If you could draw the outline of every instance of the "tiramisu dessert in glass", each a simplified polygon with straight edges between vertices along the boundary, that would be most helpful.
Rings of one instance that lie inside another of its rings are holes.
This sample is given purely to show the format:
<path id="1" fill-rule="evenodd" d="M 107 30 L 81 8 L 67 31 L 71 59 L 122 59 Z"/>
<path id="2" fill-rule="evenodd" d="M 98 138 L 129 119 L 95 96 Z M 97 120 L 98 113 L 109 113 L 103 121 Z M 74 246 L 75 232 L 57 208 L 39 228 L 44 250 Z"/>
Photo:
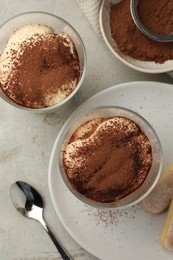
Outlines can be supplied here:
<path id="1" fill-rule="evenodd" d="M 93 206 L 108 207 L 122 207 L 132 205 L 143 199 L 154 187 L 159 177 L 162 163 L 161 149 L 159 140 L 153 128 L 140 116 L 136 113 L 130 110 L 118 107 L 106 107 L 104 108 L 97 108 L 75 120 L 68 128 L 64 134 L 64 140 L 62 140 L 60 160 L 60 170 L 63 178 L 69 189 L 81 200 Z"/>
<path id="2" fill-rule="evenodd" d="M 11 103 L 22 108 L 33 110 L 50 110 L 57 107 L 68 100 L 79 87 L 83 78 L 85 58 L 85 52 L 83 44 L 79 36 L 71 26 L 62 19 L 52 15 L 44 13 L 25 13 L 10 20 L 0 29 L 0 33 L 7 28 L 7 23 L 11 28 L 11 33 L 8 37 L 6 44 L 0 56 L 0 80 L 1 96 Z M 13 19 L 15 23 L 15 27 L 13 30 Z M 24 23 L 23 18 L 27 18 Z"/>

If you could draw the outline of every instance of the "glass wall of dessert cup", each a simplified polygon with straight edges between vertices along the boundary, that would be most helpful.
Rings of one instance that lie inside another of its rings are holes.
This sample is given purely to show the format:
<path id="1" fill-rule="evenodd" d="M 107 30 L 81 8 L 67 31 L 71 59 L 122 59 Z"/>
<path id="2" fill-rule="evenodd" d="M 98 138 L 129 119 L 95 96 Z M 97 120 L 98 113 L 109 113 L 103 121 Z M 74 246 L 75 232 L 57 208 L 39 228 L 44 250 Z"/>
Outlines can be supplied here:
<path id="1" fill-rule="evenodd" d="M 159 178 L 162 167 L 162 151 L 160 142 L 156 133 L 152 127 L 145 119 L 135 112 L 125 108 L 119 107 L 98 107 L 74 119 L 72 123 L 67 122 L 62 128 L 57 138 L 56 147 L 56 153 L 58 152 L 59 156 L 57 156 L 59 167 L 57 174 L 61 174 L 66 186 L 78 199 L 87 204 L 94 207 L 105 208 L 125 208 L 137 204 L 147 196 L 155 186 Z"/>
<path id="2" fill-rule="evenodd" d="M 27 12 L 14 17 L 9 20 L 0 27 L 0 68 L 1 72 L 0 79 L 0 96 L 10 104 L 21 109 L 33 112 L 52 112 L 67 102 L 73 97 L 80 87 L 84 79 L 86 67 L 86 53 L 84 45 L 81 38 L 74 28 L 67 22 L 61 18 L 49 13 L 39 12 Z"/>

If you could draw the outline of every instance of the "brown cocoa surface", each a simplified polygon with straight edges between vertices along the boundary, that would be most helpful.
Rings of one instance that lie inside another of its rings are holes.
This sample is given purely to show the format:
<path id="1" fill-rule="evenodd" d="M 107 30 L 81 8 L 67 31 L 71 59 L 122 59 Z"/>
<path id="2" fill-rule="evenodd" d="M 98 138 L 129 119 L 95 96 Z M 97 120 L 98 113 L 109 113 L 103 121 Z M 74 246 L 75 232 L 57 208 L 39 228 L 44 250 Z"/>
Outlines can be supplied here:
<path id="1" fill-rule="evenodd" d="M 110 7 L 110 25 L 112 37 L 115 41 L 120 51 L 125 54 L 135 59 L 143 61 L 153 61 L 156 63 L 163 63 L 168 60 L 173 60 L 173 43 L 163 43 L 154 41 L 145 36 L 135 25 L 131 16 L 130 7 L 130 0 L 123 0 L 119 3 L 114 5 Z M 163 34 L 164 33 L 170 32 L 173 22 L 173 17 L 172 12 L 168 15 L 165 14 L 166 10 L 172 10 L 172 1 L 164 0 L 143 0 L 139 2 L 139 14 L 143 22 L 149 29 L 153 29 L 155 32 Z M 159 19 L 162 19 L 157 23 L 155 21 Z"/>

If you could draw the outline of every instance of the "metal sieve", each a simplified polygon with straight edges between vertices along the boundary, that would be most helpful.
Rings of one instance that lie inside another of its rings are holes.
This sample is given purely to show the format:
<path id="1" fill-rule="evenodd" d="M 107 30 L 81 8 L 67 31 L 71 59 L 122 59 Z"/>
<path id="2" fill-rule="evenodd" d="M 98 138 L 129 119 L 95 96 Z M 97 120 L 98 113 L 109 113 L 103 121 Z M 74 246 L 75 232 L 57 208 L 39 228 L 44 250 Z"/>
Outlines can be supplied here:
<path id="1" fill-rule="evenodd" d="M 138 14 L 138 6 L 139 0 L 131 0 L 130 5 L 130 9 L 133 20 L 136 25 L 141 32 L 145 35 L 151 39 L 155 41 L 162 42 L 169 42 L 173 41 L 173 33 L 166 35 L 159 35 L 152 32 L 147 29 L 141 21 Z"/>

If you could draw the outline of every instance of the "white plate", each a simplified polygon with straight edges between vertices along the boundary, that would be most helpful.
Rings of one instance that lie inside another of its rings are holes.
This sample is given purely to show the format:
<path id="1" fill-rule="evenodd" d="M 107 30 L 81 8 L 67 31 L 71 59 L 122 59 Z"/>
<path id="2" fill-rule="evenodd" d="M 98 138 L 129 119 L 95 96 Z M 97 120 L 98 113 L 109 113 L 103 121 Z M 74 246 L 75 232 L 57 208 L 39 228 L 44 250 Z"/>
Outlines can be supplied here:
<path id="1" fill-rule="evenodd" d="M 96 209 L 87 206 L 76 198 L 67 189 L 60 175 L 56 161 L 58 154 L 56 153 L 58 138 L 57 138 L 51 155 L 48 180 L 50 193 L 56 212 L 62 223 L 71 236 L 84 248 L 97 257 L 104 260 L 122 260 L 137 259 L 144 260 L 148 259 L 155 260 L 172 260 L 173 255 L 169 252 L 161 247 L 159 241 L 163 224 L 166 214 L 154 215 L 147 213 L 138 205 L 125 210 L 111 211 Z M 165 167 L 173 162 L 173 103 L 172 99 L 173 95 L 173 86 L 166 84 L 154 82 L 132 82 L 111 87 L 95 95 L 79 107 L 71 116 L 68 120 L 72 120 L 82 112 L 82 113 L 89 109 L 99 106 L 108 105 L 114 105 L 123 106 L 137 112 L 147 119 L 155 129 L 161 141 L 163 152 L 163 166 Z M 66 128 L 66 123 L 62 129 Z"/>

